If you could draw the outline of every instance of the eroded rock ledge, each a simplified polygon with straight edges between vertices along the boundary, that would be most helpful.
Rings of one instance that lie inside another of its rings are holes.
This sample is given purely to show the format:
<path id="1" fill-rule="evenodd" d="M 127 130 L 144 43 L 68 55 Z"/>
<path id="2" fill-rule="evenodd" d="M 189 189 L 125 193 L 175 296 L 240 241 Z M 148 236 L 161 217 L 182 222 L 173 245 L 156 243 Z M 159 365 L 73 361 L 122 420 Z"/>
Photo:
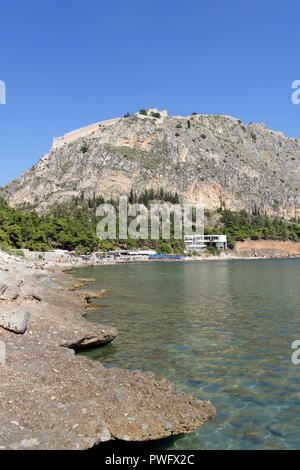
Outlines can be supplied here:
<path id="1" fill-rule="evenodd" d="M 141 441 L 158 439 L 172 435 L 192 431 L 214 416 L 215 410 L 211 403 L 197 400 L 192 396 L 174 390 L 173 385 L 166 380 L 158 380 L 152 373 L 132 372 L 116 369 L 105 369 L 100 363 L 75 354 L 74 350 L 107 343 L 116 337 L 117 331 L 113 328 L 87 322 L 82 316 L 82 298 L 67 290 L 71 285 L 64 274 L 54 274 L 12 262 L 6 265 L 0 264 L 0 281 L 11 288 L 11 298 L 0 300 L 0 313 L 4 314 L 9 309 L 21 308 L 31 315 L 25 334 L 16 334 L 0 327 L 0 339 L 6 345 L 6 363 L 0 366 L 1 377 L 0 388 L 0 449 L 87 449 L 105 441 L 116 439 L 131 441 Z"/>

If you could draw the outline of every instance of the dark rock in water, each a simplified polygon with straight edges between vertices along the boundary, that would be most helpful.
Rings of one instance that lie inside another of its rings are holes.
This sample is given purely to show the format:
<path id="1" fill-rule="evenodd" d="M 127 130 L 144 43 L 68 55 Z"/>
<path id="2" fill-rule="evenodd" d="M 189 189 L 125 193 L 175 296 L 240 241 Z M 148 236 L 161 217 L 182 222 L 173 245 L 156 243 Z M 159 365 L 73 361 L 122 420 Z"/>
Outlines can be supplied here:
<path id="1" fill-rule="evenodd" d="M 272 425 L 268 425 L 267 428 L 271 434 L 272 434 L 277 437 L 283 437 L 283 433 L 279 430 L 282 429 L 282 424 L 276 425 L 270 424 Z"/>
<path id="2" fill-rule="evenodd" d="M 63 346 L 67 346 L 77 352 L 88 349 L 97 348 L 105 345 L 112 341 L 117 336 L 116 329 L 107 327 L 99 331 L 99 334 L 91 336 L 86 336 L 78 340 L 74 343 L 69 344 Z"/>
<path id="3" fill-rule="evenodd" d="M 264 438 L 261 436 L 253 432 L 245 432 L 244 435 L 244 440 L 250 441 L 252 444 L 257 445 L 263 445 L 264 443 Z"/>

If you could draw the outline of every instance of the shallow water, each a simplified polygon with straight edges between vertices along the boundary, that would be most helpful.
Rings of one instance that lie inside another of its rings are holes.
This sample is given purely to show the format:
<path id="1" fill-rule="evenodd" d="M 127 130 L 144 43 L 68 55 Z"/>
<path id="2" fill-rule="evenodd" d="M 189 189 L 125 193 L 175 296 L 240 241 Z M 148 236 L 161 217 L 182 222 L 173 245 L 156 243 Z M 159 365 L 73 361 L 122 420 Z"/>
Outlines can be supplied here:
<path id="1" fill-rule="evenodd" d="M 300 367 L 291 363 L 291 343 L 300 338 L 300 259 L 284 260 L 254 260 L 158 263 L 123 265 L 111 265 L 78 270 L 78 277 L 91 277 L 99 279 L 99 283 L 91 284 L 88 289 L 109 289 L 113 292 L 95 301 L 100 307 L 88 314 L 88 319 L 118 327 L 119 337 L 108 346 L 87 352 L 87 356 L 100 361 L 105 365 L 133 369 L 151 370 L 161 377 L 166 377 L 175 383 L 177 388 L 195 395 L 202 399 L 210 399 L 217 409 L 216 417 L 197 431 L 179 438 L 164 441 L 158 446 L 168 449 L 300 449 Z"/>

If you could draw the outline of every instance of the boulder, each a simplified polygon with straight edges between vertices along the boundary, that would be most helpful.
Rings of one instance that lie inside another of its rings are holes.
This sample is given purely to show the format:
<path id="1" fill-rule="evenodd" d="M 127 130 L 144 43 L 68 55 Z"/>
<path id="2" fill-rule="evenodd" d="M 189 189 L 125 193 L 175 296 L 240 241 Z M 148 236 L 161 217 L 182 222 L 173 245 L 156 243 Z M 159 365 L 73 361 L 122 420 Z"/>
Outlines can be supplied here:
<path id="1" fill-rule="evenodd" d="M 6 283 L 2 285 L 2 292 L 0 288 L 0 295 L 1 293 L 0 299 L 3 300 L 16 300 L 21 294 L 21 286 L 23 285 L 24 281 L 23 279 L 15 279 L 14 277 L 10 276 L 6 278 L 5 282 Z"/>
<path id="2" fill-rule="evenodd" d="M 0 313 L 0 326 L 7 330 L 20 334 L 24 334 L 27 328 L 30 316 L 28 312 L 20 310 L 8 310 Z"/>
<path id="3" fill-rule="evenodd" d="M 21 284 L 20 281 L 15 281 L 7 280 L 7 285 L 2 287 L 2 292 L 0 291 L 1 296 L 0 297 L 1 300 L 15 300 L 19 297 L 21 293 L 21 289 L 20 288 Z"/>

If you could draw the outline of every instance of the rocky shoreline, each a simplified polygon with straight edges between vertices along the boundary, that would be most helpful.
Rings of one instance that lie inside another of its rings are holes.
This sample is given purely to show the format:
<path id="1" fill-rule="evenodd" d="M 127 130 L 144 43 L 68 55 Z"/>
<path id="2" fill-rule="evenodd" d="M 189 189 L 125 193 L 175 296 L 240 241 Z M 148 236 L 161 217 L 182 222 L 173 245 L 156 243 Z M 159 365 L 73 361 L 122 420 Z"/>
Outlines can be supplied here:
<path id="1" fill-rule="evenodd" d="M 138 441 L 154 440 L 192 431 L 214 417 L 215 410 L 212 404 L 175 390 L 173 384 L 166 380 L 159 380 L 151 373 L 131 372 L 114 368 L 106 369 L 98 362 L 76 355 L 75 351 L 107 344 L 118 334 L 115 328 L 89 322 L 82 317 L 88 304 L 87 299 L 92 295 L 104 295 L 104 293 L 75 292 L 79 281 L 58 269 L 43 269 L 38 265 L 0 253 L 0 342 L 2 346 L 0 396 L 0 449 L 88 449 L 109 440 Z"/>

